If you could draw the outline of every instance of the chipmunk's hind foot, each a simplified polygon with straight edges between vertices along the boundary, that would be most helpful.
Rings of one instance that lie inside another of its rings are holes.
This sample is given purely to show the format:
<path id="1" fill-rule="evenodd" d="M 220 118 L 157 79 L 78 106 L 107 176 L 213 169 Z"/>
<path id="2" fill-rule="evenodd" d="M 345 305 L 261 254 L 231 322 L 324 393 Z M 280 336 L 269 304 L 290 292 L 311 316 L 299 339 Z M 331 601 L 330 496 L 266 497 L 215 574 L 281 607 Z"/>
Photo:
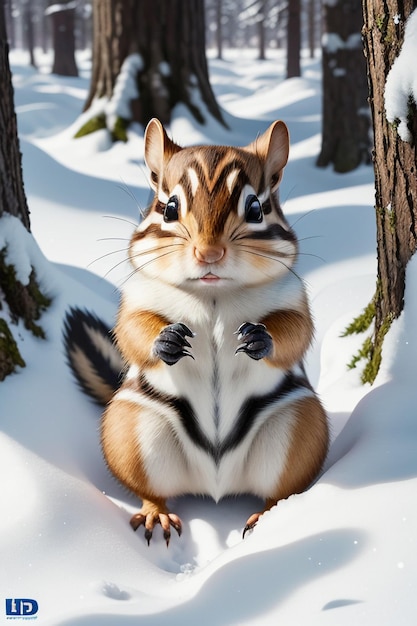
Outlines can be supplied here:
<path id="1" fill-rule="evenodd" d="M 156 524 L 160 524 L 163 530 L 163 535 L 168 548 L 171 536 L 171 526 L 177 531 L 179 537 L 181 536 L 182 528 L 182 523 L 180 519 L 177 515 L 168 512 L 164 506 L 162 511 L 157 506 L 152 503 L 144 503 L 143 508 L 130 519 L 130 524 L 135 532 L 140 526 L 144 526 L 145 530 L 145 538 L 149 547 Z"/>

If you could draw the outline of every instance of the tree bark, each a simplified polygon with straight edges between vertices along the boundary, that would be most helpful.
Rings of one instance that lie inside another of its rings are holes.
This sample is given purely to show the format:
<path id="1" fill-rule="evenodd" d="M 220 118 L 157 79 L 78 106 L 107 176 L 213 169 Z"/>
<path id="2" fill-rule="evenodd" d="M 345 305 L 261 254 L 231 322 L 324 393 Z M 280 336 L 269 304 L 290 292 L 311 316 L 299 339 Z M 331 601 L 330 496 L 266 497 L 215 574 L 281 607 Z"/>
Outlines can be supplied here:
<path id="1" fill-rule="evenodd" d="M 417 248 L 417 119 L 415 103 L 410 109 L 410 128 L 413 141 L 409 143 L 402 141 L 394 127 L 387 122 L 384 107 L 384 88 L 387 75 L 403 43 L 405 21 L 417 4 L 411 0 L 371 0 L 363 3 L 365 52 L 368 62 L 369 96 L 374 130 L 375 203 L 377 230 L 378 273 L 375 301 L 375 329 L 370 358 L 377 362 L 370 374 L 376 374 L 379 364 L 382 341 L 391 321 L 401 313 L 404 303 L 405 275 L 407 263 Z"/>
<path id="2" fill-rule="evenodd" d="M 215 0 L 216 24 L 216 37 L 217 53 L 217 57 L 220 61 L 223 57 L 223 22 L 222 24 L 223 16 L 223 4 L 222 0 Z"/>
<path id="3" fill-rule="evenodd" d="M 308 40 L 309 54 L 311 59 L 313 59 L 315 55 L 316 37 L 316 11 L 315 0 L 308 0 L 307 10 L 308 32 Z"/>
<path id="4" fill-rule="evenodd" d="M 361 38 L 362 18 L 361 6 L 358 0 L 339 0 L 324 5 L 326 30 L 323 40 L 322 57 L 323 84 L 322 129 L 322 148 L 316 164 L 322 167 L 332 164 L 336 172 L 343 173 L 353 170 L 362 163 L 370 163 L 369 118 L 369 107 L 367 102 L 368 90 L 366 75 L 366 63 L 363 52 L 363 46 Z"/>
<path id="5" fill-rule="evenodd" d="M 30 230 L 29 213 L 23 186 L 21 158 L 17 133 L 17 128 L 10 68 L 8 57 L 8 46 L 6 34 L 3 3 L 0 1 L 0 92 L 2 96 L 0 100 L 0 229 L 1 219 L 5 214 L 9 214 L 21 221 L 26 229 Z M 24 362 L 4 316 L 6 310 L 13 323 L 22 318 L 26 327 L 39 336 L 43 336 L 43 331 L 35 322 L 39 319 L 41 312 L 49 305 L 49 300 L 42 295 L 39 289 L 34 271 L 31 273 L 28 284 L 24 285 L 17 280 L 14 267 L 7 262 L 7 248 L 2 248 L 0 254 L 0 381 L 15 370 L 17 365 L 23 366 Z"/>
<path id="6" fill-rule="evenodd" d="M 54 4 L 47 10 L 47 14 L 51 16 L 52 22 L 52 34 L 54 53 L 54 57 L 52 73 L 64 76 L 78 76 L 78 71 L 75 59 L 75 34 L 74 30 L 75 20 L 75 6 L 74 2 L 70 0 L 66 0 L 65 4 Z"/>
<path id="7" fill-rule="evenodd" d="M 298 77 L 301 75 L 300 59 L 301 35 L 301 29 L 300 0 L 291 0 L 288 4 L 287 44 L 287 78 Z"/>
<path id="8" fill-rule="evenodd" d="M 261 0 L 258 11 L 258 17 L 257 15 L 258 23 L 257 25 L 258 27 L 259 53 L 258 58 L 260 60 L 266 60 L 266 32 L 265 32 L 267 16 L 268 8 L 268 0 Z"/>
<path id="9" fill-rule="evenodd" d="M 204 110 L 196 102 L 196 93 L 203 102 L 212 116 L 224 124 L 223 118 L 210 85 L 205 50 L 205 20 L 203 0 L 190 0 L 186 3 L 176 0 L 143 0 L 139 2 L 132 0 L 93 0 L 93 64 L 91 86 L 85 107 L 86 111 L 95 99 L 103 97 L 111 99 L 123 63 L 128 56 L 136 53 L 140 55 L 142 67 L 137 72 L 136 81 L 139 96 L 131 101 L 131 119 L 145 125 L 153 117 L 158 117 L 164 125 L 170 122 L 172 109 L 179 103 L 185 104 L 200 124 L 205 122 Z"/>
<path id="10" fill-rule="evenodd" d="M 36 67 L 34 52 L 34 36 L 33 13 L 33 7 L 30 2 L 28 2 L 22 6 L 23 16 L 23 25 L 24 33 L 25 45 L 29 53 L 31 67 Z"/>
<path id="11" fill-rule="evenodd" d="M 0 2 L 0 134 L 0 219 L 5 211 L 20 219 L 27 230 L 30 230 L 29 212 L 23 185 L 21 158 L 17 136 L 17 122 L 14 107 L 14 99 L 8 55 L 9 51 L 5 26 L 3 6 Z"/>

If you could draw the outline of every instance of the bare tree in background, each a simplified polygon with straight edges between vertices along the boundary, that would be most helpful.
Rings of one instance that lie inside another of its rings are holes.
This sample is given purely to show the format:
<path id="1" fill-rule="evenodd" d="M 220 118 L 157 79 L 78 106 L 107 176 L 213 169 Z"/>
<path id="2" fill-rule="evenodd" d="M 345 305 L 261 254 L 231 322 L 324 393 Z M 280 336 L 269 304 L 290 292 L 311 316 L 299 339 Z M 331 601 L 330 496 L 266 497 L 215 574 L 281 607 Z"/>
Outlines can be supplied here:
<path id="1" fill-rule="evenodd" d="M 51 4 L 46 11 L 52 22 L 52 35 L 54 54 L 54 59 L 52 73 L 65 76 L 78 76 L 78 71 L 75 58 L 75 12 L 77 3 L 72 0 L 67 0 L 59 4 Z"/>
<path id="2" fill-rule="evenodd" d="M 266 60 L 266 27 L 268 19 L 268 0 L 260 0 L 259 5 L 257 19 L 258 34 L 259 48 L 259 60 Z"/>
<path id="3" fill-rule="evenodd" d="M 316 4 L 316 0 L 307 0 L 307 10 L 308 32 L 308 43 L 310 58 L 314 58 L 315 54 L 316 38 L 316 15 L 317 9 Z"/>
<path id="4" fill-rule="evenodd" d="M 25 42 L 25 46 L 29 52 L 30 60 L 30 64 L 34 67 L 36 67 L 34 52 L 34 47 L 35 43 L 34 38 L 33 5 L 29 0 L 25 0 L 22 5 L 23 20 L 24 38 Z"/>
<path id="5" fill-rule="evenodd" d="M 291 0 L 288 4 L 287 42 L 287 69 L 286 78 L 300 77 L 301 73 L 300 60 L 301 38 L 301 5 L 300 0 Z"/>
<path id="6" fill-rule="evenodd" d="M 322 147 L 317 162 L 318 166 L 333 165 L 335 171 L 342 173 L 352 170 L 362 163 L 370 161 L 370 155 L 368 90 L 366 74 L 366 66 L 361 35 L 362 21 L 361 3 L 356 0 L 337 0 L 324 4 L 326 32 L 323 38 L 322 59 L 323 82 L 322 133 Z"/>

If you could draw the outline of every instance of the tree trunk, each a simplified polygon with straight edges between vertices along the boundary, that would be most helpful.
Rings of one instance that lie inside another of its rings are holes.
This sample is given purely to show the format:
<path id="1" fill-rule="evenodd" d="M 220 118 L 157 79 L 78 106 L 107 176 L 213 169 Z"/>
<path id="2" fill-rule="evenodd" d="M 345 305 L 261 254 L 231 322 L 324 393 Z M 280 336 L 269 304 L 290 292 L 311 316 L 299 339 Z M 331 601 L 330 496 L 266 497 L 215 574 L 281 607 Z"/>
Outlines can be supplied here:
<path id="1" fill-rule="evenodd" d="M 412 143 L 404 142 L 399 136 L 394 126 L 389 124 L 386 118 L 384 106 L 384 88 L 387 75 L 400 50 L 404 35 L 405 21 L 417 4 L 411 0 L 371 0 L 363 3 L 365 49 L 368 62 L 368 72 L 370 101 L 374 131 L 375 202 L 376 206 L 378 267 L 377 289 L 374 301 L 375 322 L 374 335 L 369 355 L 370 363 L 364 374 L 364 379 L 372 382 L 378 370 L 383 338 L 392 320 L 401 314 L 404 303 L 405 275 L 407 263 L 417 248 L 417 117 L 415 104 L 410 106 L 410 128 L 412 136 Z"/>
<path id="2" fill-rule="evenodd" d="M 266 60 L 266 40 L 265 25 L 267 17 L 268 6 L 268 0 L 261 0 L 259 7 L 258 14 L 258 29 L 259 49 L 259 53 L 258 60 Z"/>
<path id="3" fill-rule="evenodd" d="M 78 71 L 75 59 L 75 34 L 74 30 L 75 20 L 75 3 L 67 0 L 65 4 L 53 4 L 47 9 L 46 13 L 51 16 L 52 22 L 52 34 L 54 53 L 54 57 L 52 73 L 64 76 L 78 76 Z"/>
<path id="4" fill-rule="evenodd" d="M 222 22 L 223 16 L 223 4 L 222 0 L 215 0 L 216 22 L 216 36 L 217 54 L 217 58 L 222 60 L 223 56 L 223 26 Z"/>
<path id="5" fill-rule="evenodd" d="M 287 43 L 287 78 L 298 77 L 301 75 L 300 60 L 301 34 L 300 0 L 291 0 L 288 5 Z"/>
<path id="6" fill-rule="evenodd" d="M 8 55 L 9 49 L 5 27 L 3 6 L 0 1 L 0 133 L 0 219 L 5 211 L 20 219 L 27 230 L 30 230 L 29 212 L 24 191 L 23 182 L 21 160 L 17 135 L 17 122 L 14 107 L 13 90 Z"/>
<path id="7" fill-rule="evenodd" d="M 34 52 L 34 38 L 33 15 L 33 7 L 30 2 L 28 2 L 22 6 L 23 16 L 23 26 L 24 34 L 25 46 L 29 53 L 31 67 L 36 67 Z"/>
<path id="8" fill-rule="evenodd" d="M 307 10 L 308 30 L 308 38 L 309 54 L 311 59 L 313 59 L 315 55 L 316 35 L 315 37 L 316 29 L 316 11 L 315 0 L 308 0 Z"/>
<path id="9" fill-rule="evenodd" d="M 29 214 L 23 186 L 21 158 L 17 133 L 17 127 L 9 62 L 3 2 L 0 2 L 0 92 L 2 96 L 0 100 L 0 229 L 2 225 L 2 219 L 7 213 L 19 219 L 27 230 L 30 230 Z M 28 284 L 24 285 L 18 280 L 13 266 L 7 262 L 7 247 L 0 249 L 0 323 L 0 381 L 15 370 L 17 365 L 23 366 L 24 362 L 4 316 L 8 314 L 13 323 L 23 318 L 26 327 L 39 336 L 43 336 L 43 331 L 35 322 L 40 316 L 42 310 L 49 304 L 49 300 L 42 295 L 38 287 L 35 272 L 31 273 Z"/>
<path id="10" fill-rule="evenodd" d="M 11 49 L 15 48 L 15 22 L 13 18 L 13 11 L 12 0 L 4 0 L 4 6 L 6 22 L 6 29 L 8 37 L 9 44 Z"/>
<path id="11" fill-rule="evenodd" d="M 323 81 L 322 147 L 316 165 L 324 167 L 332 163 L 336 172 L 343 173 L 353 170 L 362 163 L 369 163 L 370 157 L 368 90 L 366 75 L 366 64 L 361 36 L 362 20 L 361 4 L 357 0 L 340 0 L 324 4 L 326 31 L 323 40 L 322 59 Z"/>
<path id="12" fill-rule="evenodd" d="M 124 62 L 136 54 L 134 69 L 137 96 L 130 96 L 130 110 L 126 122 L 136 121 L 144 125 L 153 117 L 158 117 L 164 125 L 170 122 L 172 109 L 179 103 L 185 104 L 199 123 L 205 123 L 205 112 L 196 102 L 202 100 L 210 114 L 224 124 L 223 119 L 210 85 L 205 50 L 205 20 L 203 0 L 190 0 L 186 3 L 175 0 L 94 0 L 93 11 L 93 64 L 91 86 L 85 107 L 86 111 L 95 99 L 105 97 L 110 100 L 114 97 L 114 89 Z"/>

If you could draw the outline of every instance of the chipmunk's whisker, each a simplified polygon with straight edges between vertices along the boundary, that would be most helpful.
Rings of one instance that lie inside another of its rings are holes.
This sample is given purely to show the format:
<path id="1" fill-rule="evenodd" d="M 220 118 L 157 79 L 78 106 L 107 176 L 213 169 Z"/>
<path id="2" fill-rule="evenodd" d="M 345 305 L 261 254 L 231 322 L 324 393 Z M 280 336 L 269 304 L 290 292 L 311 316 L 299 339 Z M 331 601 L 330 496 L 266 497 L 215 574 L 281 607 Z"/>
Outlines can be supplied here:
<path id="1" fill-rule="evenodd" d="M 256 250 L 249 248 L 244 249 L 244 251 L 249 254 L 263 258 L 265 258 L 278 262 L 282 265 L 290 272 L 299 280 L 303 283 L 303 279 L 297 274 L 294 269 L 289 266 L 280 258 L 266 254 L 261 253 Z M 289 255 L 284 255 L 284 259 L 285 258 Z"/>
<path id="2" fill-rule="evenodd" d="M 93 264 L 103 259 L 112 255 L 120 253 L 127 252 L 129 248 L 127 246 L 126 248 L 115 250 L 112 251 L 98 257 L 92 261 L 87 265 L 87 268 L 91 267 Z"/>
<path id="3" fill-rule="evenodd" d="M 104 277 L 106 277 L 113 271 L 118 267 L 124 263 L 126 263 L 129 261 L 128 257 L 126 257 L 119 262 L 111 267 L 104 275 Z"/>
<path id="4" fill-rule="evenodd" d="M 118 188 L 125 192 L 133 201 L 136 207 L 137 208 L 142 219 L 144 220 L 146 208 L 145 210 L 140 206 L 138 201 L 133 192 L 128 186 L 125 181 L 121 178 L 121 183 L 117 184 Z"/>
<path id="5" fill-rule="evenodd" d="M 130 241 L 130 238 L 116 237 L 106 237 L 102 238 L 99 238 L 95 241 Z"/>
<path id="6" fill-rule="evenodd" d="M 153 259 L 151 259 L 148 261 L 139 266 L 134 268 L 133 270 L 126 278 L 120 286 L 120 288 L 124 286 L 125 283 L 137 273 L 143 270 L 143 268 L 156 261 L 157 261 L 163 257 L 175 253 L 175 252 L 176 251 L 172 250 L 163 254 L 159 255 Z"/>
<path id="7" fill-rule="evenodd" d="M 176 251 L 172 250 L 171 251 L 160 254 L 154 258 L 144 263 L 136 268 L 134 269 L 139 272 L 143 270 L 143 268 L 154 262 L 158 261 L 162 258 L 171 254 L 176 253 L 174 252 Z"/>
<path id="8" fill-rule="evenodd" d="M 142 256 L 156 252 L 158 252 L 161 250 L 169 248 L 182 246 L 185 244 L 181 243 L 173 243 L 167 245 L 161 246 L 163 245 L 157 245 L 153 248 L 138 251 L 131 257 L 132 259 L 139 258 Z"/>
<path id="9" fill-rule="evenodd" d="M 293 229 L 296 224 L 306 217 L 315 212 L 316 209 L 312 209 L 302 214 L 289 226 Z"/>
<path id="10" fill-rule="evenodd" d="M 244 245 L 240 245 L 238 248 L 246 252 L 251 252 L 256 253 L 260 256 L 273 260 L 278 260 L 281 258 L 295 258 L 299 255 L 296 253 L 286 253 L 275 250 L 270 251 L 266 252 L 263 248 L 259 248 L 255 246 Z"/>
<path id="11" fill-rule="evenodd" d="M 101 217 L 108 219 L 112 219 L 125 222 L 129 224 L 135 228 L 137 227 L 137 223 L 131 221 L 125 218 L 119 217 L 121 216 L 104 215 Z"/>
<path id="12" fill-rule="evenodd" d="M 299 252 L 298 255 L 299 256 L 306 256 L 318 259 L 319 260 L 324 263 L 326 263 L 326 260 L 322 257 L 319 255 L 312 253 Z"/>
<path id="13" fill-rule="evenodd" d="M 144 255 L 153 253 L 165 248 L 183 245 L 181 244 L 172 244 L 165 246 L 160 246 L 144 251 L 138 252 L 130 258 L 137 258 Z M 127 257 L 121 261 L 108 270 L 104 275 L 106 277 L 115 269 L 124 263 L 131 260 Z M 145 265 L 165 255 L 160 255 L 155 258 L 151 260 L 144 264 Z M 114 253 L 108 253 L 108 255 L 103 255 L 100 259 L 104 258 L 109 255 Z M 129 250 L 129 248 L 126 248 L 125 251 Z M 173 252 L 175 251 L 170 251 Z"/>

